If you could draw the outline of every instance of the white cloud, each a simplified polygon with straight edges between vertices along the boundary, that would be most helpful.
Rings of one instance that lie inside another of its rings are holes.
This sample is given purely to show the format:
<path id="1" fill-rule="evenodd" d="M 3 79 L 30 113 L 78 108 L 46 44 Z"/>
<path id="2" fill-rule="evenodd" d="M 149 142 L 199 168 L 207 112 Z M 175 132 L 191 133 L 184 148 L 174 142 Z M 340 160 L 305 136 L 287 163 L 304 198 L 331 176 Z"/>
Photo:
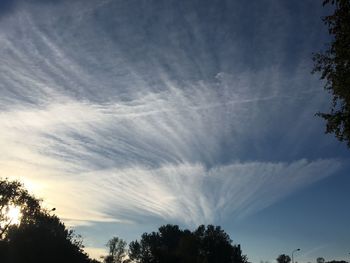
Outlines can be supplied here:
<path id="1" fill-rule="evenodd" d="M 188 28 L 188 32 L 199 45 L 193 55 L 181 47 L 186 38 L 181 25 L 165 43 L 153 48 L 153 39 L 144 44 L 145 36 L 138 31 L 139 25 L 124 23 L 122 15 L 113 14 L 113 21 L 99 21 L 94 14 L 98 8 L 108 13 L 109 1 L 97 6 L 85 4 L 73 4 L 67 9 L 63 4 L 51 9 L 47 6 L 22 4 L 11 17 L 4 18 L 0 26 L 0 116 L 1 176 L 23 179 L 30 189 L 46 200 L 48 206 L 57 207 L 58 214 L 71 224 L 75 225 L 113 221 L 131 223 L 143 216 L 182 221 L 190 224 L 210 222 L 229 216 L 244 216 L 264 208 L 302 187 L 335 173 L 343 161 L 332 159 L 305 160 L 299 141 L 310 140 L 314 135 L 315 126 L 309 125 L 315 106 L 322 104 L 322 98 L 311 89 L 305 96 L 304 85 L 311 81 L 300 72 L 287 76 L 280 64 L 252 71 L 235 68 L 233 58 L 222 58 L 222 64 L 232 63 L 232 72 L 213 72 L 207 62 L 218 54 L 209 54 L 198 27 Z M 119 32 L 106 32 L 100 28 L 108 28 L 112 22 L 118 25 Z M 232 51 L 236 44 L 232 35 L 225 45 Z M 270 157 L 274 152 L 281 159 Z M 72 22 L 62 26 L 63 20 Z M 275 139 L 274 134 L 285 136 Z M 285 88 L 293 85 L 293 91 Z M 167 32 L 156 32 L 162 36 Z M 127 47 L 133 46 L 132 53 Z M 163 56 L 167 57 L 167 67 Z"/>
<path id="2" fill-rule="evenodd" d="M 111 169 L 79 174 L 65 174 L 55 175 L 52 179 L 47 175 L 39 180 L 42 185 L 35 192 L 43 196 L 48 204 L 58 208 L 58 212 L 70 225 L 79 225 L 95 222 L 111 222 L 132 223 L 133 221 L 142 222 L 142 218 L 152 217 L 194 225 L 202 223 L 214 223 L 230 216 L 234 218 L 240 218 L 256 212 L 270 205 L 301 188 L 335 173 L 341 166 L 341 162 L 334 160 L 320 160 L 311 162 L 306 160 L 301 160 L 291 163 L 264 163 L 260 162 L 240 163 L 216 167 L 208 170 L 201 164 L 166 165 L 162 167 L 154 169 L 143 167 L 134 167 L 126 169 Z M 29 173 L 25 178 L 31 180 L 37 179 L 37 175 Z"/>

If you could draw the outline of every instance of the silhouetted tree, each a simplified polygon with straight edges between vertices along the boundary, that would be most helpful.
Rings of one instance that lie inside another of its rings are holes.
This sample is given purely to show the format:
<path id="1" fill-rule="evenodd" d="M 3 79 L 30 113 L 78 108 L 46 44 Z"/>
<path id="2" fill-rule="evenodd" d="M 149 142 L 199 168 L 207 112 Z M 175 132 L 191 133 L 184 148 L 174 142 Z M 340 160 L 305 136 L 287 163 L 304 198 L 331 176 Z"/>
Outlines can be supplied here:
<path id="1" fill-rule="evenodd" d="M 82 242 L 80 237 L 74 234 L 73 230 L 68 230 L 60 219 L 56 216 L 51 214 L 46 210 L 41 208 L 40 201 L 28 193 L 20 182 L 12 182 L 5 179 L 0 179 L 0 200 L 1 208 L 11 205 L 21 206 L 22 215 L 20 225 L 13 225 L 9 224 L 6 214 L 2 214 L 0 225 L 6 225 L 6 229 L 2 227 L 2 238 L 0 244 L 1 257 L 0 263 L 44 263 L 48 262 L 53 263 L 71 262 L 78 263 L 89 263 L 98 261 L 91 260 L 83 250 Z"/>
<path id="2" fill-rule="evenodd" d="M 202 225 L 196 230 L 192 232 L 188 230 L 182 230 L 176 225 L 166 225 L 159 228 L 158 232 L 146 233 L 143 234 L 140 241 L 134 241 L 129 244 L 130 259 L 136 262 L 145 263 L 190 263 L 247 263 L 247 257 L 243 255 L 239 245 L 236 246 L 231 244 L 232 242 L 227 234 L 221 228 L 210 225 L 206 227 Z"/>
<path id="3" fill-rule="evenodd" d="M 52 216 L 44 213 L 36 217 L 35 222 L 27 224 L 21 224 L 20 227 L 16 227 L 10 228 L 6 238 L 9 248 L 9 256 L 10 262 L 52 262 L 90 262 L 87 255 L 82 250 L 83 246 L 80 238 L 74 234 L 73 230 L 68 230 L 62 222 L 55 216 Z"/>
<path id="4" fill-rule="evenodd" d="M 278 263 L 290 263 L 291 261 L 291 259 L 288 255 L 282 254 L 278 256 L 276 260 Z"/>
<path id="5" fill-rule="evenodd" d="M 347 261 L 341 260 L 334 260 L 326 262 L 327 263 L 349 263 Z"/>
<path id="6" fill-rule="evenodd" d="M 234 246 L 231 245 L 231 241 L 227 233 L 224 232 L 219 226 L 215 227 L 209 224 L 206 229 L 202 224 L 194 233 L 200 242 L 199 250 L 200 258 L 200 262 L 246 262 L 247 260 L 246 256 L 243 256 L 240 247 L 240 245 Z"/>
<path id="7" fill-rule="evenodd" d="M 318 257 L 316 260 L 317 263 L 325 263 L 325 259 L 322 257 Z"/>
<path id="8" fill-rule="evenodd" d="M 124 240 L 117 237 L 113 237 L 113 238 L 109 240 L 106 246 L 107 246 L 109 250 L 109 254 L 104 258 L 104 262 L 107 263 L 125 263 L 129 261 L 126 259 L 125 258 L 127 254 L 127 250 L 126 248 L 127 244 Z"/>
<path id="9" fill-rule="evenodd" d="M 316 114 L 326 120 L 326 133 L 334 133 L 338 140 L 346 142 L 349 148 L 350 146 L 350 61 L 350 0 L 324 0 L 322 5 L 332 5 L 334 8 L 334 13 L 331 15 L 323 18 L 324 23 L 328 26 L 328 30 L 333 39 L 326 51 L 315 54 L 313 58 L 314 62 L 314 66 L 313 73 L 318 72 L 321 74 L 321 79 L 325 80 L 325 89 L 327 90 L 333 95 L 332 106 L 329 113 L 318 113 Z"/>
<path id="10" fill-rule="evenodd" d="M 6 179 L 0 179 L 0 239 L 4 238 L 11 224 L 11 220 L 8 216 L 7 212 L 10 206 L 19 207 L 21 215 L 21 222 L 28 222 L 32 221 L 35 217 L 35 215 L 39 213 L 41 208 L 40 205 L 40 201 L 29 194 L 22 184 L 17 181 L 10 181 Z"/>

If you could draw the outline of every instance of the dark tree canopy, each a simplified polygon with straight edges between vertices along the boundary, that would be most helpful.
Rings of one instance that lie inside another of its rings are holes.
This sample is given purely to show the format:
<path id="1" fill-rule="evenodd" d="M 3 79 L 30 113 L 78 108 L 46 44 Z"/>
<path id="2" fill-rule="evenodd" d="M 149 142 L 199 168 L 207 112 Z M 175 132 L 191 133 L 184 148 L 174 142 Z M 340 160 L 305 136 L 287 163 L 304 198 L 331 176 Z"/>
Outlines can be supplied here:
<path id="1" fill-rule="evenodd" d="M 104 262 L 107 263 L 126 263 L 130 261 L 127 259 L 126 258 L 127 252 L 126 245 L 127 247 L 127 242 L 122 239 L 117 237 L 112 237 L 114 238 L 110 239 L 106 245 L 108 249 L 109 253 L 105 258 L 104 256 Z"/>
<path id="2" fill-rule="evenodd" d="M 0 225 L 4 225 L 1 231 L 3 235 L 0 239 L 0 262 L 9 263 L 44 263 L 48 262 L 55 263 L 64 262 L 87 263 L 93 262 L 82 250 L 83 246 L 80 238 L 74 234 L 73 230 L 68 230 L 59 218 L 41 207 L 40 201 L 28 193 L 19 182 L 12 182 L 5 179 L 0 179 L 0 217 Z M 19 206 L 22 214 L 21 220 L 19 225 L 10 225 L 6 217 L 5 208 L 10 205 L 14 205 Z"/>
<path id="3" fill-rule="evenodd" d="M 10 206 L 15 206 L 20 208 L 20 212 L 22 216 L 21 222 L 28 223 L 33 221 L 36 216 L 41 210 L 40 201 L 29 194 L 22 184 L 17 181 L 9 181 L 6 179 L 0 179 L 0 234 L 0 239 L 4 238 L 9 229 L 11 224 L 10 220 L 7 215 L 7 211 Z"/>
<path id="4" fill-rule="evenodd" d="M 288 255 L 282 254 L 278 256 L 276 260 L 278 263 L 290 263 L 291 261 L 291 259 Z"/>
<path id="5" fill-rule="evenodd" d="M 349 263 L 347 261 L 341 260 L 334 260 L 326 262 L 327 263 Z"/>
<path id="6" fill-rule="evenodd" d="M 325 80 L 325 89 L 329 91 L 333 97 L 332 105 L 329 113 L 320 113 L 316 114 L 326 120 L 326 133 L 334 133 L 337 139 L 341 141 L 345 141 L 350 148 L 350 0 L 324 0 L 322 5 L 332 5 L 334 9 L 334 13 L 322 19 L 328 27 L 329 34 L 332 36 L 332 41 L 326 51 L 315 54 L 313 58 L 314 62 L 314 66 L 313 73 L 318 72 L 321 74 L 321 79 Z"/>
<path id="7" fill-rule="evenodd" d="M 247 263 L 247 257 L 242 254 L 240 246 L 231 244 L 232 242 L 229 237 L 221 228 L 210 225 L 206 227 L 202 225 L 196 230 L 192 232 L 188 230 L 182 230 L 176 225 L 166 225 L 159 228 L 158 232 L 146 233 L 143 234 L 140 241 L 135 241 L 130 243 L 129 252 L 130 259 L 141 263 L 216 263 Z"/>

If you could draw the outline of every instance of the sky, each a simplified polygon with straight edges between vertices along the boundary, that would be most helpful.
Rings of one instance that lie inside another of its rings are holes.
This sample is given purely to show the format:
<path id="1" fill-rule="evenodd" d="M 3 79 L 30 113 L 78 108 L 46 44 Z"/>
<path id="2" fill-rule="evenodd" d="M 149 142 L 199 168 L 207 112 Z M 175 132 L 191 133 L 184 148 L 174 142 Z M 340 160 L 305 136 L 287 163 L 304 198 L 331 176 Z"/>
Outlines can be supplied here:
<path id="1" fill-rule="evenodd" d="M 104 253 L 104 246 L 111 237 L 118 236 L 130 242 L 140 237 L 143 232 L 155 231 L 159 226 L 169 223 L 194 230 L 200 224 L 221 225 L 235 243 L 239 243 L 251 262 L 272 261 L 280 254 L 290 254 L 296 247 L 302 250 L 294 255 L 298 262 L 315 262 L 317 257 L 349 260 L 350 247 L 349 170 L 350 150 L 331 135 L 324 135 L 325 123 L 314 113 L 330 109 L 330 99 L 317 75 L 312 75 L 312 53 L 321 50 L 330 39 L 320 18 L 330 12 L 320 1 L 260 0 L 245 1 L 231 0 L 73 0 L 1 0 L 0 9 L 0 176 L 21 180 L 32 193 L 41 198 L 48 209 L 55 207 L 59 217 L 83 236 L 87 252 L 96 257 Z"/>

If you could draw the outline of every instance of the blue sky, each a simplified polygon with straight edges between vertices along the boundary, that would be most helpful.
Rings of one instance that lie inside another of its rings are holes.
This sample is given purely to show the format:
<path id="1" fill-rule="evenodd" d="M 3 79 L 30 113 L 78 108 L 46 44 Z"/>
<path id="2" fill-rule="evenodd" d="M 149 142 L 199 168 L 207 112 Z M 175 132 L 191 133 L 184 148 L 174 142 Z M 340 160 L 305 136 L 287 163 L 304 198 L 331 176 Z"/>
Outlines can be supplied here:
<path id="1" fill-rule="evenodd" d="M 350 250 L 349 226 L 349 150 L 330 135 L 324 135 L 324 122 L 313 114 L 328 109 L 330 100 L 317 76 L 311 75 L 312 53 L 322 49 L 329 38 L 320 18 L 330 11 L 321 7 L 321 1 L 280 1 L 272 0 L 250 1 L 157 1 L 83 0 L 69 1 L 1 1 L 0 8 L 0 121 L 1 168 L 0 175 L 22 180 L 30 191 L 45 199 L 45 206 L 57 208 L 58 215 L 85 237 L 85 243 L 89 252 L 95 255 L 104 252 L 100 249 L 114 234 L 130 241 L 166 223 L 174 223 L 191 229 L 200 224 L 220 224 L 230 234 L 234 242 L 239 243 L 252 262 L 272 261 L 281 253 L 290 254 L 294 248 L 302 248 L 296 259 L 300 262 L 314 261 L 319 255 L 329 259 L 346 259 Z"/>

